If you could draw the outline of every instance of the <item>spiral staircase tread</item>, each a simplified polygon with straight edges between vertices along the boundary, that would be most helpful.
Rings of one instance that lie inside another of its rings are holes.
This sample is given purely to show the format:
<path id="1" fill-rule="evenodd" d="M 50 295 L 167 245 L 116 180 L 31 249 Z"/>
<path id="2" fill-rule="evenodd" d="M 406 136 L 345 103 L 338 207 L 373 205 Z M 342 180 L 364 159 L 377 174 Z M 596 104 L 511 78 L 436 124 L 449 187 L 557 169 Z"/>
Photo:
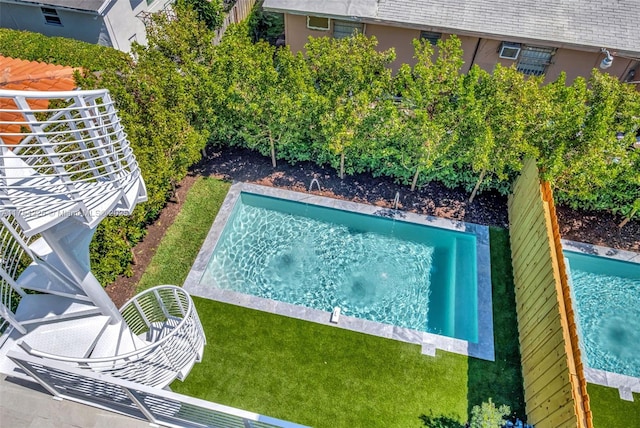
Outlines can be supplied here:
<path id="1" fill-rule="evenodd" d="M 29 332 L 21 340 L 30 347 L 35 350 L 45 353 L 73 358 L 86 358 L 93 348 L 97 339 L 108 323 L 110 319 L 108 316 L 100 315 L 92 315 L 94 316 L 37 325 L 29 329 Z"/>
<path id="2" fill-rule="evenodd" d="M 34 263 L 27 267 L 17 281 L 18 285 L 25 289 L 58 295 L 74 296 L 82 298 L 87 295 L 80 288 L 57 278 L 49 272 L 42 266 Z"/>
<path id="3" fill-rule="evenodd" d="M 98 340 L 91 354 L 91 358 L 96 358 L 109 357 L 126 354 L 133 351 L 144 348 L 150 344 L 134 335 L 130 330 L 123 322 L 107 326 L 107 327 Z"/>
<path id="4" fill-rule="evenodd" d="M 76 315 L 99 311 L 97 307 L 90 303 L 51 294 L 29 294 L 22 298 L 15 313 L 16 319 L 21 322 L 32 320 L 39 320 L 43 322 L 52 321 L 62 318 L 70 318 Z"/>

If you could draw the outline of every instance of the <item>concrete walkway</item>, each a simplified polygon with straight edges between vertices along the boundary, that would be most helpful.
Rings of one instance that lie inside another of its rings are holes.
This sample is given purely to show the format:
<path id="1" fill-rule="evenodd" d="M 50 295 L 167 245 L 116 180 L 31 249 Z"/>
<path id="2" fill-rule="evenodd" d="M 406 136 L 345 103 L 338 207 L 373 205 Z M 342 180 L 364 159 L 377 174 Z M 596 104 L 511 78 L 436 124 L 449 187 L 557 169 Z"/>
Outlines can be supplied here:
<path id="1" fill-rule="evenodd" d="M 149 423 L 111 412 L 66 400 L 61 401 L 57 400 L 38 385 L 17 379 L 6 379 L 1 375 L 0 380 L 0 427 L 13 428 L 56 428 L 67 427 L 90 428 L 149 428 Z"/>

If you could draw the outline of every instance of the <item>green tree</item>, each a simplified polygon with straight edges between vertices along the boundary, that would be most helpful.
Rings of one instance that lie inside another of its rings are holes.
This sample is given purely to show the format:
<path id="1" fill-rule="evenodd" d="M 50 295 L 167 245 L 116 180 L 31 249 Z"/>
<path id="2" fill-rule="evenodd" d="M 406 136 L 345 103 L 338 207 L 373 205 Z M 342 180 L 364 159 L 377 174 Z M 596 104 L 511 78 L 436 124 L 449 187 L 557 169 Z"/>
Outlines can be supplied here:
<path id="1" fill-rule="evenodd" d="M 589 80 L 585 95 L 584 114 L 578 130 L 562 153 L 565 167 L 550 178 L 554 184 L 556 195 L 560 202 L 567 203 L 573 207 L 599 210 L 606 209 L 619 213 L 630 214 L 636 199 L 640 198 L 640 153 L 633 146 L 640 124 L 640 95 L 631 85 L 625 84 L 606 74 L 595 71 Z M 582 91 L 583 83 L 578 82 L 578 90 Z"/>
<path id="2" fill-rule="evenodd" d="M 501 192 L 508 192 L 512 177 L 521 169 L 523 156 L 536 153 L 526 137 L 528 106 L 522 101 L 531 97 L 531 91 L 537 91 L 538 81 L 534 79 L 527 79 L 513 68 L 502 67 L 498 64 L 491 75 L 472 69 L 469 74 L 463 93 L 461 119 L 465 122 L 464 131 L 460 138 L 466 146 L 462 151 L 462 156 L 469 164 L 474 172 L 478 174 L 468 202 L 472 203 L 476 195 L 489 179 L 489 187 L 496 186 Z"/>
<path id="3" fill-rule="evenodd" d="M 364 137 L 369 131 L 361 129 L 362 125 L 368 123 L 367 117 L 380 101 L 391 92 L 391 71 L 388 65 L 395 59 L 395 53 L 391 50 L 380 52 L 376 51 L 377 41 L 374 37 L 369 38 L 357 33 L 353 36 L 341 39 L 327 38 L 311 38 L 305 46 L 307 66 L 310 70 L 314 88 L 319 99 L 316 105 L 324 109 L 320 119 L 321 129 L 315 135 L 322 148 L 319 152 L 329 155 L 326 159 L 339 170 L 339 176 L 344 179 L 345 171 L 345 159 L 348 153 L 362 151 L 361 144 L 366 144 Z M 339 155 L 339 161 L 337 166 L 332 155 Z"/>
<path id="4" fill-rule="evenodd" d="M 220 139 L 231 137 L 232 144 L 244 145 L 272 158 L 272 166 L 277 167 L 277 152 L 281 149 L 290 154 L 297 150 L 287 150 L 288 144 L 296 144 L 304 139 L 305 129 L 304 105 L 307 98 L 309 79 L 305 63 L 300 55 L 293 55 L 289 49 L 277 49 L 264 41 L 252 43 L 245 25 L 231 27 L 218 48 L 218 54 L 213 67 L 221 85 L 222 97 L 219 101 L 219 124 L 221 132 Z"/>
<path id="5" fill-rule="evenodd" d="M 192 9 L 197 15 L 198 19 L 204 22 L 209 30 L 215 30 L 222 24 L 224 17 L 224 9 L 222 0 L 177 0 L 176 4 L 180 7 L 186 7 Z"/>
<path id="6" fill-rule="evenodd" d="M 411 187 L 411 191 L 415 190 L 419 176 L 423 171 L 433 175 L 433 170 L 438 168 L 440 162 L 448 162 L 451 158 L 450 150 L 457 136 L 457 126 L 454 105 L 458 95 L 461 78 L 459 72 L 463 63 L 461 44 L 457 37 L 452 36 L 447 39 L 438 41 L 438 51 L 435 63 L 433 61 L 434 49 L 428 40 L 414 40 L 416 63 L 412 68 L 405 64 L 401 67 L 395 80 L 401 100 L 399 107 L 403 113 L 401 116 L 405 127 L 405 140 L 407 148 L 408 167 L 414 171 Z"/>
<path id="7" fill-rule="evenodd" d="M 563 174 L 567 167 L 566 162 L 567 153 L 574 151 L 579 143 L 579 137 L 587 111 L 587 87 L 584 79 L 578 77 L 571 86 L 566 85 L 566 78 L 563 72 L 554 82 L 543 87 L 540 92 L 545 100 L 546 108 L 541 109 L 541 114 L 537 121 L 533 124 L 533 128 L 530 133 L 532 144 L 536 146 L 538 163 L 542 178 L 554 185 L 557 178 Z"/>
<path id="8" fill-rule="evenodd" d="M 472 409 L 471 413 L 470 428 L 500 428 L 503 426 L 505 418 L 509 415 L 511 411 L 509 406 L 503 405 L 496 407 L 495 403 L 493 403 L 491 398 L 489 398 L 488 402 L 483 402 L 480 406 L 476 405 Z"/>

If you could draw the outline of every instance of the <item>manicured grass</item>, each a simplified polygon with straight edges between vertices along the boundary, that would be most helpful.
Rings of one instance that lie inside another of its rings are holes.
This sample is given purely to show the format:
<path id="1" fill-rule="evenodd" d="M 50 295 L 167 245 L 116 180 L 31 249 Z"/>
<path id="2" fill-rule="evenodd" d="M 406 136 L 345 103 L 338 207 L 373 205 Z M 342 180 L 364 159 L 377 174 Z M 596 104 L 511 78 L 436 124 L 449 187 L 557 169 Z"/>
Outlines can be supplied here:
<path id="1" fill-rule="evenodd" d="M 182 285 L 194 261 L 220 207 L 230 187 L 230 183 L 210 178 L 202 177 L 195 182 L 190 189 L 180 212 L 173 223 L 167 230 L 155 254 L 140 281 L 137 288 L 138 292 L 151 287 L 162 284 Z"/>
<path id="2" fill-rule="evenodd" d="M 316 427 L 422 427 L 429 421 L 445 422 L 448 427 L 462 427 L 472 406 L 492 397 L 494 402 L 508 404 L 520 414 L 522 397 L 514 319 L 515 314 L 505 315 L 514 308 L 509 259 L 498 260 L 508 255 L 508 236 L 505 230 L 491 230 L 492 248 L 493 275 L 508 276 L 494 280 L 494 286 L 498 285 L 497 298 L 505 301 L 495 304 L 501 310 L 495 314 L 500 341 L 507 351 L 498 350 L 499 360 L 494 363 L 440 351 L 435 358 L 421 355 L 419 346 L 375 337 L 199 298 L 194 299 L 209 342 L 205 350 L 203 362 L 195 366 L 185 382 L 174 382 L 171 387 L 176 392 Z M 153 283 L 182 282 L 198 250 L 184 250 L 183 245 L 193 246 L 195 238 L 182 238 L 172 230 L 161 247 L 164 251 L 154 259 Z M 177 224 L 178 232 L 185 233 L 182 224 L 208 229 L 211 221 L 198 214 L 198 210 L 185 210 Z M 206 198 L 192 189 L 185 204 L 190 207 L 190 199 L 196 197 L 199 201 Z M 185 260 L 177 264 L 171 252 Z M 190 261 L 183 255 L 192 254 Z"/>
<path id="3" fill-rule="evenodd" d="M 202 363 L 196 365 L 185 382 L 173 382 L 172 389 L 177 392 L 236 407 L 317 427 L 411 427 L 432 426 L 461 428 L 473 406 L 491 398 L 496 404 L 508 404 L 514 413 L 522 418 L 524 409 L 513 283 L 507 230 L 492 228 L 490 232 L 493 297 L 493 308 L 496 361 L 490 362 L 439 351 L 435 358 L 421 355 L 417 346 L 284 317 L 199 298 L 194 299 L 209 341 Z M 182 284 L 229 188 L 229 183 L 204 178 L 197 181 L 189 192 L 182 211 L 167 233 L 140 284 L 140 289 L 157 284 Z M 635 403 L 620 400 L 617 390 L 588 384 L 596 428 L 640 426 L 640 396 L 635 393 Z"/>
<path id="4" fill-rule="evenodd" d="M 616 389 L 593 384 L 588 384 L 587 389 L 590 399 L 590 403 L 593 415 L 594 428 L 613 428 L 640 427 L 640 394 L 634 393 L 634 401 L 631 402 L 620 399 L 618 390 Z"/>
<path id="5" fill-rule="evenodd" d="M 195 366 L 184 383 L 174 382 L 170 387 L 176 392 L 316 427 L 422 427 L 422 414 L 442 416 L 459 423 L 466 421 L 468 388 L 467 381 L 468 362 L 465 356 L 439 352 L 435 358 L 421 355 L 419 346 L 394 341 L 226 304 L 195 298 L 196 306 L 208 338 L 203 362 Z"/>
<path id="6" fill-rule="evenodd" d="M 473 406 L 477 405 L 491 397 L 493 402 L 497 404 L 508 404 L 512 412 L 522 419 L 525 413 L 523 385 L 521 370 L 515 299 L 515 288 L 513 280 L 509 235 L 507 230 L 498 228 L 490 228 L 490 244 L 494 333 L 495 361 L 491 362 L 473 358 L 469 358 L 469 413 Z"/>

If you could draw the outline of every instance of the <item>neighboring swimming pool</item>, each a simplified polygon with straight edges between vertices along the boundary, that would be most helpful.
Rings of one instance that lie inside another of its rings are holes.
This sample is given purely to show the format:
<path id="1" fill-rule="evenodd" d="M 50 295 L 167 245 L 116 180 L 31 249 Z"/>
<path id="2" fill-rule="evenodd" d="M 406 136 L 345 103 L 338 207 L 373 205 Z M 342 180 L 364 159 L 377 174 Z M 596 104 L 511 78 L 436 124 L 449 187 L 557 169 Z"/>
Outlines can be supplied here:
<path id="1" fill-rule="evenodd" d="M 578 326 L 583 363 L 594 371 L 605 372 L 611 377 L 612 373 L 640 379 L 640 255 L 633 253 L 568 241 L 563 241 L 564 255 L 568 262 L 568 272 L 571 282 L 572 298 Z"/>
<path id="2" fill-rule="evenodd" d="M 493 360 L 493 343 L 488 235 L 486 227 L 397 211 L 267 187 L 238 183 L 232 187 L 185 284 L 189 293 L 327 324 L 334 307 L 341 308 L 340 327 L 422 344 L 424 353 L 433 353 L 438 348 Z"/>

